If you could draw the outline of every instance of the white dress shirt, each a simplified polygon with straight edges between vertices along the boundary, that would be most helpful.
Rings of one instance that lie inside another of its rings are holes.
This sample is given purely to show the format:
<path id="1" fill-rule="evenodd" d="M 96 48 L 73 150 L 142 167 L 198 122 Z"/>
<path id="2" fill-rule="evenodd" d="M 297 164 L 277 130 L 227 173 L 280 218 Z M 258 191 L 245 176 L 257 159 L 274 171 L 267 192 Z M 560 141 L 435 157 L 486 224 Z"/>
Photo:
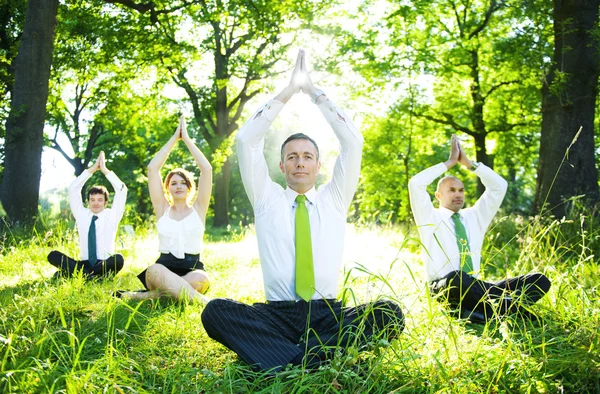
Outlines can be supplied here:
<path id="1" fill-rule="evenodd" d="M 97 214 L 94 214 L 90 209 L 85 207 L 82 198 L 81 191 L 85 183 L 92 175 L 89 171 L 85 170 L 71 183 L 68 190 L 70 207 L 75 218 L 80 240 L 80 260 L 88 260 L 88 234 L 92 216 L 96 215 L 98 218 L 95 223 L 96 229 L 96 242 L 97 260 L 104 260 L 115 254 L 115 239 L 119 224 L 125 210 L 127 188 L 123 182 L 111 171 L 105 175 L 115 191 L 111 208 L 106 208 Z"/>
<path id="2" fill-rule="evenodd" d="M 266 134 L 272 122 L 284 106 L 280 101 L 272 100 L 260 108 L 237 134 L 237 151 L 243 183 L 255 212 L 255 223 L 266 296 L 267 301 L 287 301 L 300 299 L 295 290 L 295 226 L 296 192 L 290 188 L 284 189 L 270 179 L 263 151 Z M 363 137 L 348 116 L 329 100 L 317 105 L 340 142 L 340 150 L 330 182 L 320 187 L 318 191 L 313 188 L 305 194 L 310 223 L 316 291 L 312 298 L 317 299 L 325 298 L 330 299 L 336 298 L 342 260 L 347 212 L 358 184 L 362 151 Z"/>
<path id="3" fill-rule="evenodd" d="M 440 163 L 415 175 L 409 182 L 409 190 L 411 207 L 420 235 L 423 251 L 422 255 L 425 262 L 427 280 L 431 281 L 443 277 L 453 271 L 460 270 L 460 256 L 455 232 L 454 223 L 451 217 L 454 212 L 444 207 L 434 208 L 431 198 L 426 187 L 448 170 L 444 163 Z M 507 182 L 487 166 L 480 164 L 474 172 L 481 180 L 486 189 L 484 193 L 472 207 L 460 210 L 461 220 L 466 229 L 475 277 L 480 269 L 481 253 L 484 237 L 488 227 L 499 208 L 501 204 L 507 189 Z"/>

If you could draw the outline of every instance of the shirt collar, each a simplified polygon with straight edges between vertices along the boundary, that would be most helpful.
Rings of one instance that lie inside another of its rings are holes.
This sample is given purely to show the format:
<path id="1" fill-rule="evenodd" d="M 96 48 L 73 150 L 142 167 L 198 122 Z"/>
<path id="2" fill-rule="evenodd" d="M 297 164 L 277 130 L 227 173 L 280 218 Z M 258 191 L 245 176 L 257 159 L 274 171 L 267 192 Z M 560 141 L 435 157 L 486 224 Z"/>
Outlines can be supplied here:
<path id="1" fill-rule="evenodd" d="M 88 208 L 88 209 L 90 215 L 90 219 L 93 216 L 98 216 L 96 217 L 100 218 L 106 215 L 107 211 L 107 208 L 98 213 L 94 213 Z"/>
<path id="2" fill-rule="evenodd" d="M 294 204 L 296 197 L 300 194 L 288 187 L 285 190 L 286 199 L 290 207 Z M 307 198 L 307 199 L 310 203 L 315 204 L 316 199 L 316 195 L 317 193 L 315 187 L 313 186 L 312 188 L 305 193 L 304 194 Z"/>
<path id="3" fill-rule="evenodd" d="M 444 219 L 450 219 L 451 217 L 455 212 L 445 207 L 441 206 L 438 209 Z M 461 210 L 460 209 L 458 213 L 461 215 L 462 218 Z"/>

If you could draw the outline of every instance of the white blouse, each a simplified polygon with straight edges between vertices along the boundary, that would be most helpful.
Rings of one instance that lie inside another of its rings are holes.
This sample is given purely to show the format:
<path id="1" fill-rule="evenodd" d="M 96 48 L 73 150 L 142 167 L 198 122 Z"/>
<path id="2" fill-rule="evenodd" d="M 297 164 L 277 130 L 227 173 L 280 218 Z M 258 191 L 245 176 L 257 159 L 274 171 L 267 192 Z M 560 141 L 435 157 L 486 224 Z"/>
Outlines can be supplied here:
<path id="1" fill-rule="evenodd" d="M 196 211 L 192 207 L 192 212 L 183 219 L 178 221 L 170 218 L 169 214 L 172 207 L 169 207 L 161 218 L 157 221 L 157 226 L 159 237 L 159 251 L 162 253 L 171 253 L 176 257 L 182 259 L 188 254 L 200 254 L 202 250 L 203 244 L 204 224 Z"/>

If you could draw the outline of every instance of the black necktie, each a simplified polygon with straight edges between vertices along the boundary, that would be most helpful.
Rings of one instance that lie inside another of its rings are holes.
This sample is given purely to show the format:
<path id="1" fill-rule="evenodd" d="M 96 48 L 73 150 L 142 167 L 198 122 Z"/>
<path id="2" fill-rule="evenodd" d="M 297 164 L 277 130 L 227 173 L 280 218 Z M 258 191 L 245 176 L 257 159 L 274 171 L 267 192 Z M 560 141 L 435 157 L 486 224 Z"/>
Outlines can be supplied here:
<path id="1" fill-rule="evenodd" d="M 96 230 L 95 221 L 99 218 L 95 214 L 92 218 L 88 233 L 88 258 L 91 268 L 95 265 L 97 261 L 96 240 Z"/>

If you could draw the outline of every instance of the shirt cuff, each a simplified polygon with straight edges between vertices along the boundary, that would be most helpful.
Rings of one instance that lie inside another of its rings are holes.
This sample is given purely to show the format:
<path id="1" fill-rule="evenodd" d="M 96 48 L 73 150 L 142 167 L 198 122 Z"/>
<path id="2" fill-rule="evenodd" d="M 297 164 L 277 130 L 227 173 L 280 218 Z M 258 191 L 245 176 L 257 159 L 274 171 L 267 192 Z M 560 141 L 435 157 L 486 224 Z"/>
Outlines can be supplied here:
<path id="1" fill-rule="evenodd" d="M 276 100 L 272 100 L 263 105 L 259 111 L 261 113 L 260 117 L 261 116 L 268 120 L 268 121 L 272 123 L 284 106 L 286 104 Z"/>
<path id="2" fill-rule="evenodd" d="M 449 170 L 445 163 L 446 162 L 440 162 L 439 164 L 434 167 L 439 173 L 438 177 L 439 176 L 440 176 Z"/>
<path id="3" fill-rule="evenodd" d="M 486 171 L 482 168 L 488 168 L 483 163 L 479 162 L 479 164 L 472 172 L 479 176 L 480 173 Z"/>
<path id="4" fill-rule="evenodd" d="M 81 181 L 82 185 L 93 176 L 93 173 L 91 173 L 86 169 L 79 175 L 73 183 L 78 180 Z"/>

